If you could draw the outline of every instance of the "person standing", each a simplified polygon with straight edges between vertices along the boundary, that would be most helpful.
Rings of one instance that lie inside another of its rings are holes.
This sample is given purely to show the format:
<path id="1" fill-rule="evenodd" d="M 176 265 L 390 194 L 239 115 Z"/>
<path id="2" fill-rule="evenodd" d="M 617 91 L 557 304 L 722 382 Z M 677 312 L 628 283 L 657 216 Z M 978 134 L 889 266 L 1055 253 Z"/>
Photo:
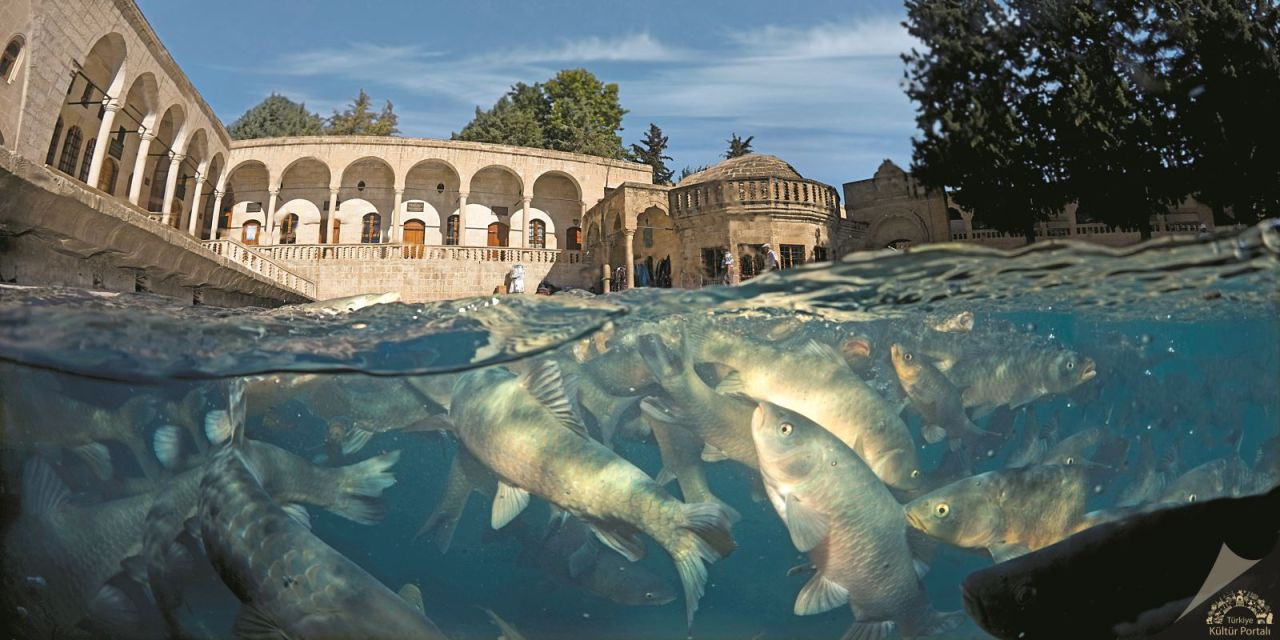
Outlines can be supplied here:
<path id="1" fill-rule="evenodd" d="M 780 269 L 778 254 L 774 251 L 769 243 L 764 243 L 761 248 L 765 255 L 765 262 L 764 271 L 774 271 Z"/>
<path id="2" fill-rule="evenodd" d="M 726 285 L 736 284 L 739 280 L 736 276 L 735 263 L 734 257 L 729 249 L 724 248 L 721 263 L 722 272 L 721 279 L 721 284 Z"/>
<path id="3" fill-rule="evenodd" d="M 516 264 L 511 269 L 507 277 L 507 293 L 516 294 L 522 294 L 525 292 L 524 281 L 524 267 L 520 264 Z"/>

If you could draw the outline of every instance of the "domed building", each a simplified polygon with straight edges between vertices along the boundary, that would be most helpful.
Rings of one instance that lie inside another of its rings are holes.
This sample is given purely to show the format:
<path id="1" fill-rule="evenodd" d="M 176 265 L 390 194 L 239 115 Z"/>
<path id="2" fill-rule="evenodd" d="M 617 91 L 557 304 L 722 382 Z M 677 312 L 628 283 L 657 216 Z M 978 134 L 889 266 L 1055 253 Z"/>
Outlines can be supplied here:
<path id="1" fill-rule="evenodd" d="M 689 176 L 673 187 L 627 183 L 614 190 L 587 214 L 587 249 L 596 263 L 608 268 L 613 289 L 630 283 L 693 288 L 721 281 L 723 251 L 731 249 L 742 280 L 760 273 L 765 265 L 761 245 L 768 243 L 777 253 L 783 268 L 832 259 L 843 252 L 862 227 L 844 219 L 837 191 L 829 185 L 805 178 L 785 161 L 772 155 L 750 154 L 724 161 Z M 623 265 L 630 265 L 634 277 L 616 273 Z"/>

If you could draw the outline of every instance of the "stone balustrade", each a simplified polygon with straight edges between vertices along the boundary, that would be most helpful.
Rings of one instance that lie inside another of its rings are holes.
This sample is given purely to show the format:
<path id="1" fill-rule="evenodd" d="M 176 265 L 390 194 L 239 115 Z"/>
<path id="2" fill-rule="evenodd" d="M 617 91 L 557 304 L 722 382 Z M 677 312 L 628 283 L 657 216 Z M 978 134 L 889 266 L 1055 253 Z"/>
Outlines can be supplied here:
<path id="1" fill-rule="evenodd" d="M 252 271 L 284 286 L 314 299 L 318 290 L 315 282 L 296 274 L 277 262 L 268 255 L 230 239 L 223 239 L 211 241 L 202 241 L 202 246 L 214 253 L 246 267 Z"/>
<path id="2" fill-rule="evenodd" d="M 1140 230 L 1135 226 L 1123 226 L 1115 227 L 1102 223 L 1088 223 L 1072 225 L 1052 222 L 1036 224 L 1036 234 L 1038 239 L 1050 239 L 1067 238 L 1083 240 L 1114 246 L 1121 246 L 1135 243 L 1140 240 Z M 950 240 L 1004 246 L 1012 243 L 1019 245 L 1025 242 L 1025 236 L 1017 233 L 1010 233 L 986 229 L 980 229 L 969 231 L 952 231 Z M 1158 222 L 1152 225 L 1152 237 L 1175 235 L 1193 235 L 1200 232 L 1200 222 Z M 1241 227 L 1237 226 L 1218 226 L 1213 231 L 1225 231 Z"/>
<path id="3" fill-rule="evenodd" d="M 699 183 L 683 188 L 677 186 L 671 193 L 670 199 L 673 212 L 677 215 L 691 215 L 717 209 L 725 205 L 766 208 L 777 211 L 790 210 L 823 216 L 839 216 L 839 199 L 835 189 L 816 181 L 771 177 L 719 180 Z"/>
<path id="4" fill-rule="evenodd" d="M 415 244 L 311 244 L 307 245 L 277 245 L 252 247 L 254 252 L 283 262 L 419 260 L 465 262 L 497 262 L 534 264 L 563 262 L 572 264 L 581 262 L 583 252 L 574 250 L 558 250 L 531 248 L 462 246 L 431 246 Z"/>

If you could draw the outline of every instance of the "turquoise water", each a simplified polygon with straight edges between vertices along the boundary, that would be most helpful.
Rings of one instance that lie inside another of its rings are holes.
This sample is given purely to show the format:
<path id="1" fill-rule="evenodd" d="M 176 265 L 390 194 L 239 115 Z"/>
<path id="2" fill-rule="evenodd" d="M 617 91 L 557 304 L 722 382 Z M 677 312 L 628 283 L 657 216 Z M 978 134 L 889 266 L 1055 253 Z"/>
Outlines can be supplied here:
<path id="1" fill-rule="evenodd" d="M 208 444 L 204 429 L 207 412 L 226 408 L 234 380 L 248 383 L 246 437 L 275 444 L 322 470 L 399 450 L 394 483 L 377 497 L 386 512 L 377 524 L 361 524 L 311 505 L 311 533 L 395 592 L 408 582 L 420 586 L 426 616 L 451 638 L 495 638 L 501 633 L 482 609 L 492 609 L 530 638 L 785 638 L 840 638 L 854 620 L 847 605 L 816 615 L 796 616 L 792 604 L 810 574 L 788 575 L 789 568 L 807 563 L 769 499 L 761 499 L 755 472 L 733 461 L 700 464 L 713 495 L 742 515 L 731 527 L 737 549 L 709 566 L 706 590 L 689 630 L 679 576 L 670 558 L 651 536 L 640 536 L 648 553 L 634 564 L 586 536 L 600 566 L 635 575 L 614 584 L 660 584 L 671 594 L 658 606 L 628 606 L 594 594 L 564 577 L 570 554 L 548 547 L 541 535 L 551 515 L 550 501 L 536 492 L 518 520 L 496 532 L 490 525 L 491 493 L 472 493 L 446 554 L 418 530 L 441 499 L 450 465 L 468 441 L 439 423 L 411 426 L 410 413 L 458 418 L 456 380 L 496 366 L 521 373 L 546 360 L 600 387 L 611 381 L 590 367 L 607 363 L 612 376 L 653 381 L 642 358 L 626 349 L 638 335 L 657 334 L 673 346 L 688 326 L 712 326 L 753 354 L 748 366 L 770 367 L 770 354 L 801 351 L 811 340 L 839 350 L 859 346 L 840 367 L 895 409 L 907 398 L 889 355 L 892 344 L 916 345 L 922 353 L 958 353 L 954 371 L 983 356 L 1015 362 L 1068 349 L 1095 365 L 1096 377 L 972 419 L 977 426 L 997 434 L 966 451 L 967 472 L 947 475 L 949 442 L 928 443 L 920 410 L 909 402 L 901 412 L 924 482 L 920 489 L 892 493 L 901 502 L 969 475 L 1007 468 L 1035 422 L 1049 445 L 1093 428 L 1102 436 L 1080 462 L 1091 466 L 1085 511 L 1113 508 L 1134 482 L 1145 456 L 1154 456 L 1169 486 L 1187 472 L 1213 460 L 1239 460 L 1247 472 L 1198 491 L 1196 499 L 1263 492 L 1280 481 L 1280 324 L 1277 320 L 1280 231 L 1266 224 L 1238 235 L 1119 251 L 1083 245 L 1039 245 L 1012 254 L 955 246 L 856 258 L 762 277 L 738 287 L 683 291 L 644 289 L 605 296 L 510 296 L 428 304 L 383 304 L 348 312 L 236 310 L 183 306 L 155 296 L 9 287 L 0 288 L 0 348 L 4 430 L 4 617 L 14 637 L 166 637 L 165 623 L 126 560 L 141 555 L 147 518 L 111 520 L 114 505 L 156 494 L 183 471 L 202 473 L 219 444 Z M 193 636 L 227 637 L 240 603 L 199 551 L 184 572 L 179 622 Z M 941 541 L 926 556 L 929 571 L 920 581 L 934 611 L 960 611 L 963 577 L 994 562 L 988 552 Z M 658 384 L 613 393 L 624 427 L 609 439 L 613 454 L 655 478 L 665 464 L 635 405 L 644 396 L 666 397 Z M 81 514 L 78 519 L 49 514 L 29 488 L 32 459 L 43 460 L 69 490 L 56 509 Z M 90 602 L 106 582 L 117 586 L 131 605 L 122 620 L 91 609 Z M 561 386 L 594 441 L 604 438 L 579 385 Z M 79 556 L 97 554 L 122 567 L 108 577 L 85 571 Z M 340 446 L 358 421 L 379 432 L 345 454 Z M 178 433 L 172 459 L 157 458 L 156 434 Z M 930 327 L 971 312 L 972 330 L 940 331 Z M 733 368 L 698 362 L 708 384 L 729 376 Z M 96 476 L 84 453 L 104 447 L 110 460 Z M 986 637 L 970 620 L 943 636 Z M 1140 502 L 1151 509 L 1178 501 L 1151 491 Z M 183 515 L 199 524 L 198 501 Z M 679 500 L 682 487 L 672 481 L 664 489 Z"/>

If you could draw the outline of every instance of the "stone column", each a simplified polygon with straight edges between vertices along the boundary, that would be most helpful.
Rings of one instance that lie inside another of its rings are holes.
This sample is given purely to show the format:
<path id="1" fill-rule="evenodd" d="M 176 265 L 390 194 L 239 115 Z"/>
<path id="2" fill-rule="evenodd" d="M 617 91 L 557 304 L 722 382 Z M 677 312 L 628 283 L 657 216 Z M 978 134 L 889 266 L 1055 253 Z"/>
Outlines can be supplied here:
<path id="1" fill-rule="evenodd" d="M 389 242 L 394 243 L 400 242 L 402 235 L 402 216 L 401 211 L 404 189 L 396 189 L 394 195 L 394 206 L 392 214 L 389 238 Z"/>
<path id="2" fill-rule="evenodd" d="M 520 226 L 518 232 L 518 241 L 514 246 L 523 248 L 529 246 L 530 210 L 532 197 L 523 197 L 522 201 Z"/>
<path id="3" fill-rule="evenodd" d="M 626 264 L 625 269 L 627 276 L 625 285 L 621 288 L 626 289 L 633 288 L 635 280 L 634 261 L 634 251 L 633 242 L 635 233 L 635 229 L 624 229 L 624 252 Z"/>
<path id="4" fill-rule="evenodd" d="M 259 244 L 275 244 L 274 239 L 274 219 L 278 196 L 280 191 L 279 188 L 269 190 L 269 200 L 267 209 L 265 213 L 264 237 L 259 240 Z"/>
<path id="5" fill-rule="evenodd" d="M 221 216 L 221 209 L 223 193 L 215 190 L 214 195 L 214 203 L 212 211 L 210 226 L 210 231 L 209 240 L 217 240 L 218 229 Z"/>
<path id="6" fill-rule="evenodd" d="M 602 267 L 602 293 L 610 293 L 610 286 L 611 270 L 610 265 L 606 263 Z"/>
<path id="7" fill-rule="evenodd" d="M 326 244 L 332 241 L 327 235 L 332 232 L 332 221 L 336 215 L 337 201 L 340 189 L 338 188 L 330 187 L 329 192 L 329 206 L 327 216 L 322 216 L 322 228 L 320 236 L 322 238 L 321 242 Z"/>
<path id="8" fill-rule="evenodd" d="M 122 106 L 116 99 L 107 97 L 104 101 L 104 116 L 100 126 L 87 180 L 87 184 L 91 187 L 96 188 L 99 181 L 101 172 L 110 144 L 116 114 Z"/>
<path id="9" fill-rule="evenodd" d="M 140 140 L 131 181 L 128 198 L 129 202 L 138 206 L 145 174 L 150 145 L 155 136 L 144 129 L 139 129 Z"/>
<path id="10" fill-rule="evenodd" d="M 468 192 L 459 192 L 459 205 L 458 244 L 460 246 L 465 245 L 467 225 L 467 217 L 466 212 Z M 447 226 L 447 218 L 446 223 Z"/>
<path id="11" fill-rule="evenodd" d="M 191 200 L 191 211 L 188 223 L 188 233 L 196 237 L 200 203 L 202 199 L 202 186 L 205 180 L 197 174 L 193 180 L 194 194 Z"/>
<path id="12" fill-rule="evenodd" d="M 174 194 L 182 162 L 186 156 L 179 153 L 171 153 L 171 159 L 167 176 L 161 212 L 163 214 L 162 221 L 164 225 L 171 225 L 171 214 Z"/>

